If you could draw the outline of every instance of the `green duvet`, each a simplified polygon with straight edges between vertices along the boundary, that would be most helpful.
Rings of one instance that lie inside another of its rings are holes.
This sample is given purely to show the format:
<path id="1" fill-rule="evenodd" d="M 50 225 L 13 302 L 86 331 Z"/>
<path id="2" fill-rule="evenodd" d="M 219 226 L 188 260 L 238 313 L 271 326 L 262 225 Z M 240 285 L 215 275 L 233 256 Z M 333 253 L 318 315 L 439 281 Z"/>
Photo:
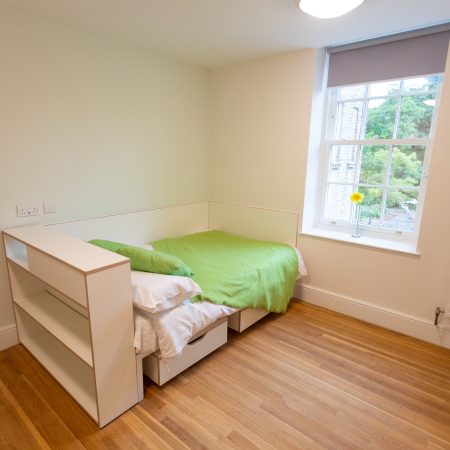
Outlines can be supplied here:
<path id="1" fill-rule="evenodd" d="M 291 296 L 298 271 L 298 260 L 295 250 L 288 245 L 248 239 L 217 231 L 209 231 L 178 238 L 166 239 L 152 243 L 155 250 L 167 253 L 178 257 L 191 267 L 194 274 L 192 278 L 199 284 L 204 293 L 192 301 L 205 300 L 214 303 L 239 308 L 262 308 L 272 312 L 285 312 Z"/>

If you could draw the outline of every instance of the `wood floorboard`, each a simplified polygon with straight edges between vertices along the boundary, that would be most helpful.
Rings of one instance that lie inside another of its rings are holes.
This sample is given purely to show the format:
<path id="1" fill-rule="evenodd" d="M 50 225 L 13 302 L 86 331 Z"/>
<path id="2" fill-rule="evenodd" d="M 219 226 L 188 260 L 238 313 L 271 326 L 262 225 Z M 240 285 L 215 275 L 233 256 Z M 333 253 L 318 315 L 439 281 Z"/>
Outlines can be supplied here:
<path id="1" fill-rule="evenodd" d="M 450 351 L 322 308 L 294 301 L 285 315 L 270 315 L 241 334 L 230 332 L 228 344 L 160 388 L 145 378 L 145 399 L 101 431 L 78 405 L 21 345 L 0 352 L 0 449 L 237 449 L 305 449 L 450 450 Z"/>

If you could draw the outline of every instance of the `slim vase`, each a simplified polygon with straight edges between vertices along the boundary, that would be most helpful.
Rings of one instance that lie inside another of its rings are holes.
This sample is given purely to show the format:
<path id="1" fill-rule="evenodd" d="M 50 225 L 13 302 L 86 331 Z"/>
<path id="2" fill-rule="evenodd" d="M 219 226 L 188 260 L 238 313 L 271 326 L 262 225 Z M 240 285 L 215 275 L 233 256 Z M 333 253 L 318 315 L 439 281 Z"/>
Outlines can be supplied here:
<path id="1" fill-rule="evenodd" d="M 359 227 L 360 211 L 360 206 L 358 203 L 356 206 L 356 223 L 354 232 L 352 235 L 352 237 L 358 238 L 362 236 L 361 235 L 359 231 Z"/>

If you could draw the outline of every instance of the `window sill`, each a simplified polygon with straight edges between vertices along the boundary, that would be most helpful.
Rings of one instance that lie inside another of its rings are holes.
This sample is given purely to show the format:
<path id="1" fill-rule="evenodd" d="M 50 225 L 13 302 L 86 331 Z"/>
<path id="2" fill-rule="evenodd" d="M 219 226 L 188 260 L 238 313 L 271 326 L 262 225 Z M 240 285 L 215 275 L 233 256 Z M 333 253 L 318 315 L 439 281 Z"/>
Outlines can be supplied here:
<path id="1" fill-rule="evenodd" d="M 315 228 L 305 229 L 299 234 L 305 236 L 309 236 L 332 240 L 348 243 L 354 245 L 362 246 L 386 250 L 418 256 L 421 254 L 417 250 L 417 246 L 416 242 L 408 241 L 397 241 L 386 239 L 363 235 L 358 238 L 352 237 L 351 234 L 344 232 L 327 230 Z"/>

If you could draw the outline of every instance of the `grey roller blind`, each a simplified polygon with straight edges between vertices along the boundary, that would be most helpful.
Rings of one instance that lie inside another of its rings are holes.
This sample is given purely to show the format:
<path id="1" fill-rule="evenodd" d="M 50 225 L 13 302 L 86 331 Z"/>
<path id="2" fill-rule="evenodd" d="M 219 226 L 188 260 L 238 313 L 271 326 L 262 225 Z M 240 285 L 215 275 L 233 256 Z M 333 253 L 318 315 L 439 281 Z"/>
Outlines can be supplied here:
<path id="1" fill-rule="evenodd" d="M 330 55 L 328 81 L 328 87 L 371 82 L 444 72 L 450 36 L 450 29 L 417 36 L 403 37 L 399 35 L 387 42 L 381 39 L 354 45 L 349 45 L 327 49 Z"/>

